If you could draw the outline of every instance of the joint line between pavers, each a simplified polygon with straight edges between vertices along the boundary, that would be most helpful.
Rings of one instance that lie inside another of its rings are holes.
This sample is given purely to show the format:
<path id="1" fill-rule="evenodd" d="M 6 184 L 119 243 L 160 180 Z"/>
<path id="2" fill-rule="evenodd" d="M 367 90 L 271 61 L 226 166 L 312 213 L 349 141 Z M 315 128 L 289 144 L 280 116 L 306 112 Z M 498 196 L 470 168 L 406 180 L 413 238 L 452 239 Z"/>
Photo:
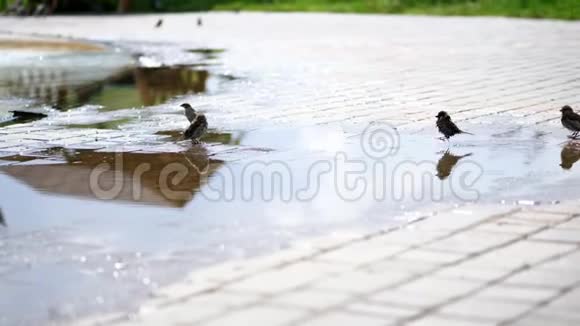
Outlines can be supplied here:
<path id="1" fill-rule="evenodd" d="M 359 300 L 365 300 L 378 293 L 404 285 L 420 279 L 430 274 L 449 267 L 456 265 L 473 258 L 503 247 L 508 246 L 521 240 L 525 239 L 528 235 L 521 235 L 513 240 L 487 249 L 481 252 L 468 255 L 464 258 L 454 262 L 443 264 L 431 270 L 411 276 L 409 278 L 393 284 L 368 293 L 360 294 L 354 294 L 351 299 L 329 307 L 317 311 L 318 314 L 322 314 L 330 312 L 342 306 L 357 302 Z M 498 214 L 494 214 L 478 222 L 459 229 L 449 234 L 424 243 L 420 245 L 416 245 L 412 246 L 408 249 L 403 250 L 402 252 L 406 252 L 419 248 L 423 245 L 427 245 L 436 241 L 445 239 L 454 235 L 476 227 L 486 222 L 495 218 L 499 218 L 509 216 L 519 212 L 522 208 L 517 208 L 506 213 Z M 313 317 L 312 315 L 300 319 L 290 324 L 291 325 L 299 325 Z M 408 318 L 404 318 L 401 322 L 409 321 L 423 316 L 423 314 L 419 314 Z M 367 264 L 360 266 L 355 270 L 363 268 Z M 545 229 L 543 228 L 536 232 L 539 232 Z M 397 254 L 388 257 L 395 257 Z M 441 305 L 447 304 L 449 302 L 446 302 Z M 529 266 L 523 266 L 524 269 Z M 311 283 L 305 286 L 313 285 Z M 481 287 L 485 288 L 486 284 Z M 427 219 L 427 217 L 419 220 Z M 437 306 L 437 310 L 440 305 Z M 477 290 L 482 290 L 478 288 Z"/>
<path id="2" fill-rule="evenodd" d="M 473 295 L 483 290 L 499 283 L 521 272 L 532 269 L 532 267 L 541 265 L 550 261 L 564 257 L 571 253 L 577 251 L 580 246 L 577 247 L 568 251 L 544 259 L 532 265 L 527 264 L 516 269 L 505 275 L 493 280 L 486 282 L 481 286 L 473 289 L 464 294 L 453 297 L 443 303 L 427 309 L 421 313 L 408 319 L 405 322 L 416 320 L 426 316 L 440 309 L 444 306 L 454 303 Z M 464 259 L 460 260 L 458 263 L 466 261 L 474 257 L 480 256 L 491 251 L 502 248 L 526 239 L 530 236 L 551 228 L 551 226 L 547 225 L 546 226 L 529 234 L 525 234 L 513 240 L 501 245 L 493 247 L 480 253 L 473 255 L 469 255 Z M 553 225 L 563 224 L 575 218 L 571 217 L 567 219 Z M 450 266 L 443 265 L 439 270 Z"/>
<path id="3" fill-rule="evenodd" d="M 539 302 L 530 308 L 529 310 L 525 311 L 519 315 L 512 318 L 506 321 L 500 323 L 498 326 L 505 326 L 516 322 L 524 318 L 539 309 L 546 306 L 557 299 L 565 295 L 575 289 L 580 287 L 580 280 L 571 285 L 562 289 L 555 294 L 553 296 Z M 577 248 L 570 251 L 566 253 L 555 257 L 550 257 L 549 261 L 544 261 L 543 263 L 560 258 L 564 257 L 572 252 L 577 251 L 580 247 L 579 245 Z"/>

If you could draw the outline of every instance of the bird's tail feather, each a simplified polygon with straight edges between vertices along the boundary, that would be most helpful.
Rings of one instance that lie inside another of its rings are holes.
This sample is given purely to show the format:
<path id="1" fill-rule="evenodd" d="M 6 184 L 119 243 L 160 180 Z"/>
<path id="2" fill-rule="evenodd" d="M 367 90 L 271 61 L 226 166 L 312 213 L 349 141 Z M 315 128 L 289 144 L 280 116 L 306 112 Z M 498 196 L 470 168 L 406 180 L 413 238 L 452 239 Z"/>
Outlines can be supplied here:
<path id="1" fill-rule="evenodd" d="M 460 133 L 471 135 L 475 135 L 473 133 L 463 131 Z"/>

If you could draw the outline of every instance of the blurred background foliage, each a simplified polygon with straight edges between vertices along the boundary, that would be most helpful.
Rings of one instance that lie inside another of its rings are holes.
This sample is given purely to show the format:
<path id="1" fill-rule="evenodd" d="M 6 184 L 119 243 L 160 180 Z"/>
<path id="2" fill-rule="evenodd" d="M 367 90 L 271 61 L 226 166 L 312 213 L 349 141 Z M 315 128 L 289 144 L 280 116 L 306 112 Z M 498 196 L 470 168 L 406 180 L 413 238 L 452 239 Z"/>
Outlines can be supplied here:
<path id="1" fill-rule="evenodd" d="M 453 15 L 485 15 L 541 18 L 580 19 L 580 0 L 58 0 L 55 13 L 90 12 L 114 12 L 123 7 L 129 12 L 169 12 L 225 10 L 300 11 L 341 12 L 348 13 L 385 13 L 418 14 Z M 28 3 L 51 2 L 56 0 L 27 0 Z M 0 4 L 9 4 L 17 0 L 0 0 Z M 119 5 L 124 1 L 125 6 Z"/>

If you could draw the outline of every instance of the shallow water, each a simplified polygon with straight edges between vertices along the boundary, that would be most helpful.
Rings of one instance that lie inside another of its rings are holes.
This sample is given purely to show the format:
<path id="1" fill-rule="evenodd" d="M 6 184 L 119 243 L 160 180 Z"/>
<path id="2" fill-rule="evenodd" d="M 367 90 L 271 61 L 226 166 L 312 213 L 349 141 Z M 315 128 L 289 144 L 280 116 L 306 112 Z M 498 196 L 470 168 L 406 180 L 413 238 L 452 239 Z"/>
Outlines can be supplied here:
<path id="1" fill-rule="evenodd" d="M 395 136 L 384 146 L 368 146 L 363 131 L 345 133 L 341 127 L 333 125 L 297 128 L 279 128 L 210 133 L 202 146 L 182 141 L 178 132 L 161 132 L 169 143 L 179 144 L 185 150 L 177 153 L 118 153 L 56 148 L 38 153 L 35 158 L 18 156 L 0 158 L 0 164 L 17 163 L 0 167 L 0 195 L 5 226 L 0 226 L 0 290 L 0 310 L 3 323 L 13 325 L 39 324 L 70 319 L 89 313 L 130 307 L 160 285 L 176 280 L 192 269 L 225 260 L 240 258 L 287 247 L 299 239 L 343 229 L 362 230 L 402 222 L 416 215 L 417 209 L 438 203 L 493 202 L 548 202 L 572 197 L 580 175 L 580 144 L 566 140 L 564 131 L 496 124 L 492 127 L 481 125 L 467 126 L 477 135 L 456 137 L 447 151 L 447 144 L 436 139 L 434 132 L 398 133 L 388 127 L 376 127 Z M 232 146 L 218 151 L 219 143 Z"/>

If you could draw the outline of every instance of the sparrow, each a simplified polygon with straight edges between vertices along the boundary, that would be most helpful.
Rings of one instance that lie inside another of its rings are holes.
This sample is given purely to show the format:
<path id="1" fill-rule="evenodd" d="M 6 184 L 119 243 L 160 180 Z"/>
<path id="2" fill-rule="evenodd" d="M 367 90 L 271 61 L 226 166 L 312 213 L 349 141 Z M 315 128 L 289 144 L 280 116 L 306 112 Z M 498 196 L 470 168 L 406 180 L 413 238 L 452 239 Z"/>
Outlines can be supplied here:
<path id="1" fill-rule="evenodd" d="M 436 125 L 438 128 L 439 132 L 443 134 L 446 140 L 449 140 L 449 138 L 457 134 L 467 134 L 474 135 L 470 133 L 460 130 L 452 121 L 449 115 L 444 111 L 440 111 L 436 117 L 437 119 Z"/>
<path id="2" fill-rule="evenodd" d="M 208 126 L 208 123 L 205 115 L 196 113 L 189 103 L 185 103 L 181 105 L 185 110 L 185 114 L 187 118 L 191 125 L 185 130 L 184 134 L 184 138 L 188 139 L 192 139 L 195 144 L 200 144 L 199 140 L 207 130 Z"/>
<path id="3" fill-rule="evenodd" d="M 0 208 L 0 225 L 6 227 L 6 223 L 4 217 L 2 213 L 2 211 Z"/>
<path id="4" fill-rule="evenodd" d="M 10 111 L 9 112 L 13 114 L 14 119 L 28 120 L 32 120 L 41 119 L 47 117 L 47 115 L 43 113 L 27 111 L 14 110 Z"/>
<path id="5" fill-rule="evenodd" d="M 163 19 L 159 19 L 156 24 L 155 27 L 156 28 L 160 28 L 163 24 Z"/>
<path id="6" fill-rule="evenodd" d="M 580 131 L 580 115 L 574 112 L 570 106 L 566 105 L 559 111 L 563 113 L 561 120 L 563 126 L 567 129 L 573 132 L 570 138 L 576 138 Z"/>
<path id="7" fill-rule="evenodd" d="M 197 26 L 201 27 L 203 25 L 202 18 L 200 17 L 198 17 L 197 22 Z"/>
<path id="8" fill-rule="evenodd" d="M 466 155 L 457 156 L 451 153 L 447 150 L 444 154 L 439 160 L 437 166 L 436 165 L 437 172 L 436 176 L 441 180 L 445 179 L 450 175 L 452 170 L 457 163 L 461 159 L 472 155 L 472 153 L 464 154 Z"/>

